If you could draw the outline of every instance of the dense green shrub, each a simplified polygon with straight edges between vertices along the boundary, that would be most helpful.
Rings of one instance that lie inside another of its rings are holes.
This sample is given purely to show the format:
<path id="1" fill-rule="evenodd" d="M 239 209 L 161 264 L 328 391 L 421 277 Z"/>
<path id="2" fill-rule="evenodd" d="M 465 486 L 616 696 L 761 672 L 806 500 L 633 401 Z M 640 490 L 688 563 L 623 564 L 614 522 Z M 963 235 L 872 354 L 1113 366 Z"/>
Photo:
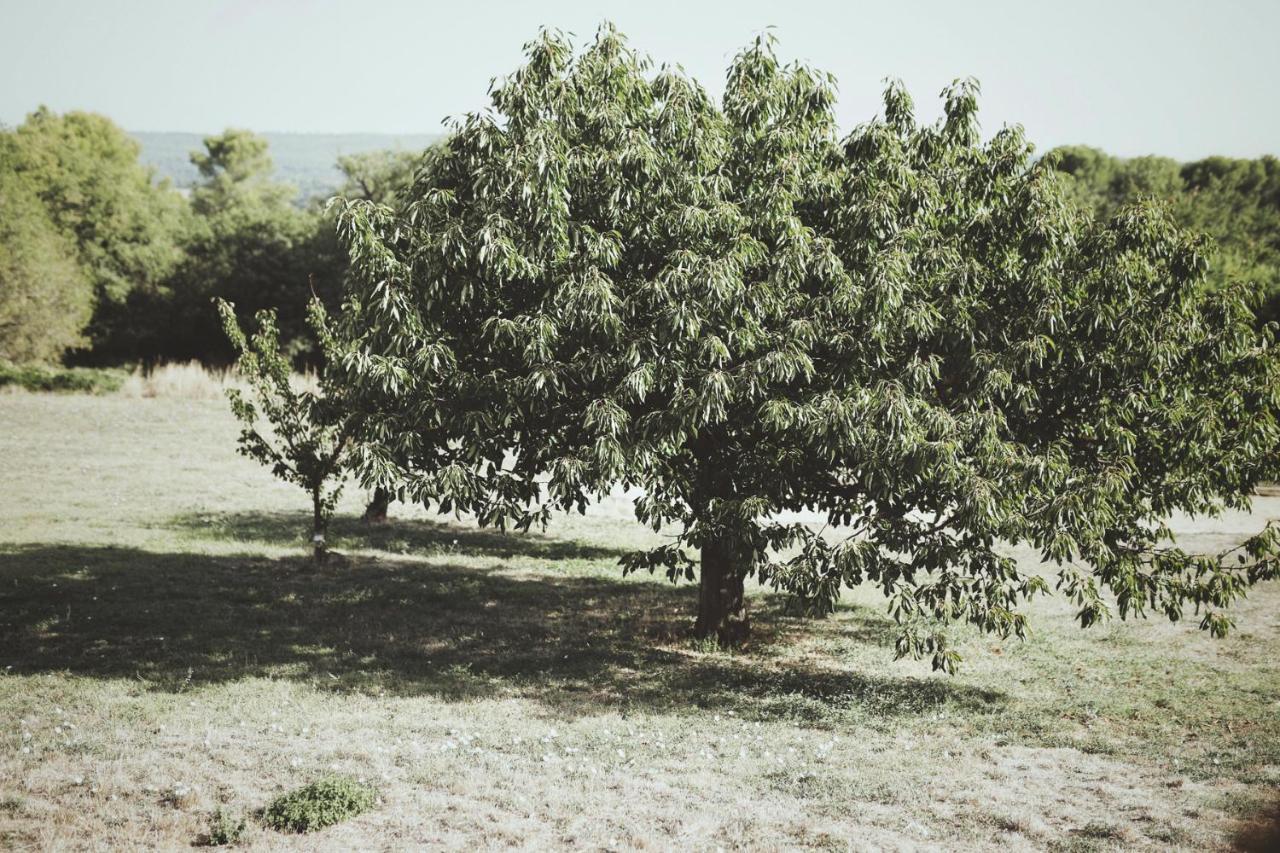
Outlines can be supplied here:
<path id="1" fill-rule="evenodd" d="M 377 792 L 371 787 L 349 778 L 337 776 L 327 776 L 279 797 L 265 809 L 264 820 L 269 827 L 280 831 L 301 832 L 316 831 L 352 818 L 372 808 L 377 800 Z"/>
<path id="2" fill-rule="evenodd" d="M 0 387 L 15 386 L 34 392 L 79 392 L 100 394 L 118 392 L 129 373 L 121 369 L 101 368 L 68 368 L 43 365 L 19 365 L 0 361 Z"/>

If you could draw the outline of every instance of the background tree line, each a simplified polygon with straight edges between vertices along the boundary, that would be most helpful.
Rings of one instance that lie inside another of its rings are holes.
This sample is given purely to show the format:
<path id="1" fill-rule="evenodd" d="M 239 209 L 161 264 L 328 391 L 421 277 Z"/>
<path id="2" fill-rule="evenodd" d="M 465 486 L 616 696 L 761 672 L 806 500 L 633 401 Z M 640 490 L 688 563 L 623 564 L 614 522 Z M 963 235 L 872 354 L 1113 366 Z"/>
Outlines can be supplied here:
<path id="1" fill-rule="evenodd" d="M 282 347 L 296 363 L 309 362 L 317 353 L 305 330 L 305 305 L 313 292 L 328 304 L 337 301 L 347 262 L 322 203 L 298 204 L 296 188 L 278 180 L 265 138 L 235 128 L 205 139 L 203 148 L 190 154 L 201 180 L 186 195 L 139 162 L 139 144 L 106 117 L 78 111 L 60 115 L 41 107 L 16 128 L 0 130 L 0 361 L 100 365 L 196 360 L 212 365 L 228 364 L 234 357 L 211 302 L 216 298 L 230 300 L 246 316 L 265 308 L 278 311 Z M 409 181 L 421 151 L 379 151 L 340 157 L 341 195 L 384 202 Z"/>
<path id="2" fill-rule="evenodd" d="M 1280 160 L 1271 155 L 1252 160 L 1214 157 L 1187 163 L 1154 156 L 1122 159 L 1087 146 L 1064 146 L 1052 151 L 1058 169 L 1074 177 L 1069 187 L 1075 199 L 1104 218 L 1143 198 L 1163 199 L 1181 226 L 1213 237 L 1218 251 L 1209 268 L 1209 286 L 1219 288 L 1232 281 L 1249 281 L 1257 287 L 1260 303 L 1258 309 L 1260 323 L 1280 320 Z"/>
<path id="3" fill-rule="evenodd" d="M 42 106 L 15 129 L 0 129 L 0 359 L 21 363 L 68 363 L 94 366 L 188 360 L 223 366 L 234 359 L 211 300 L 228 299 L 245 320 L 261 309 L 277 310 L 282 349 L 298 364 L 318 355 L 305 324 L 305 304 L 313 291 L 330 307 L 337 302 L 348 261 L 322 203 L 298 204 L 296 188 L 278 180 L 265 137 L 235 129 L 205 139 L 203 149 L 190 153 L 201 180 L 185 195 L 139 161 L 139 144 L 106 117 L 81 111 L 59 115 Z M 1139 199 L 1154 197 L 1166 202 L 1180 225 L 1210 235 L 1219 247 L 1208 277 L 1211 287 L 1242 279 L 1257 286 L 1260 322 L 1280 321 L 1280 161 L 1270 155 L 1255 160 L 1212 157 L 1185 164 L 1163 157 L 1118 158 L 1086 146 L 1066 146 L 1050 152 L 1059 170 L 1072 176 L 1073 199 L 1104 217 Z M 409 185 L 421 152 L 387 150 L 339 157 L 342 197 L 387 202 Z"/>

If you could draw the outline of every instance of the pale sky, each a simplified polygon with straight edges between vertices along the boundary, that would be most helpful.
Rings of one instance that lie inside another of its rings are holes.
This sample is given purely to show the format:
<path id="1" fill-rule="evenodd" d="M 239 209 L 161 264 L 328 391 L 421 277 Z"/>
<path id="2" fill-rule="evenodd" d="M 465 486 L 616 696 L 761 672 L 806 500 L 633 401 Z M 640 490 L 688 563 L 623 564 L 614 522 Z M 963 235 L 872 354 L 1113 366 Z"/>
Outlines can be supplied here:
<path id="1" fill-rule="evenodd" d="M 730 57 L 766 27 L 774 27 L 783 59 L 799 59 L 836 74 L 840 85 L 839 115 L 845 130 L 875 115 L 884 77 L 903 78 L 926 118 L 938 115 L 938 91 L 954 77 L 975 75 L 982 82 L 982 122 L 986 132 L 1020 121 L 1041 150 L 1060 144 L 1084 142 L 1124 156 L 1152 153 L 1188 159 L 1215 154 L 1248 157 L 1280 152 L 1280 0 L 1109 0 L 915 0 L 856 2 L 646 0 L 642 2 L 492 2 L 391 0 L 0 0 L 0 121 L 11 126 L 41 102 L 56 110 L 85 109 L 104 113 L 128 130 L 213 132 L 232 125 L 260 131 L 438 133 L 445 117 L 485 107 L 489 78 L 507 74 L 520 64 L 522 46 L 543 24 L 571 32 L 587 43 L 602 19 L 610 19 L 657 63 L 678 63 L 717 94 Z"/>

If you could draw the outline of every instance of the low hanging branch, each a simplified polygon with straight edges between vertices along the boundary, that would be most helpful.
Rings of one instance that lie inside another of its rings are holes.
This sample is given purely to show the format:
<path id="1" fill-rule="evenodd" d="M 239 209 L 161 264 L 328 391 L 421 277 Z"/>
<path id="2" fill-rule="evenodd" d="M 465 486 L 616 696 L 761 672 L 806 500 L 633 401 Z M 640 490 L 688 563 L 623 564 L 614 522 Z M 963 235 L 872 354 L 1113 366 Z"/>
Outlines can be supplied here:
<path id="1" fill-rule="evenodd" d="M 313 514 L 312 539 L 314 564 L 326 562 L 328 526 L 343 486 L 343 475 L 351 443 L 353 419 L 342 404 L 340 389 L 327 370 L 321 370 L 318 390 L 297 387 L 290 362 L 281 352 L 275 311 L 260 311 L 255 318 L 257 331 L 247 336 L 236 317 L 233 304 L 217 299 L 217 307 L 226 334 L 238 353 L 237 369 L 251 387 L 247 395 L 234 387 L 226 391 L 234 414 L 243 425 L 237 445 L 240 453 L 270 468 L 276 477 L 305 489 L 311 498 Z M 308 322 L 319 340 L 328 364 L 334 357 L 336 345 L 325 310 L 317 298 L 308 306 Z M 263 422 L 270 428 L 265 434 L 259 427 Z"/>

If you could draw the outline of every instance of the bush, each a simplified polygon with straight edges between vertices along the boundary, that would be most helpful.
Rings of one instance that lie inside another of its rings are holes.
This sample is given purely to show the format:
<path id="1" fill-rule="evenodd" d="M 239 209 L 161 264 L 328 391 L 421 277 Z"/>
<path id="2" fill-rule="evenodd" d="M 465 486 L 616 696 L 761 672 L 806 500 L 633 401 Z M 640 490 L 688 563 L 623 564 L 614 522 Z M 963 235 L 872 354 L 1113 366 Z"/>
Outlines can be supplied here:
<path id="1" fill-rule="evenodd" d="M 121 388 L 128 375 L 125 370 L 100 368 L 68 368 L 39 365 L 18 365 L 7 362 L 0 362 L 0 387 L 12 386 L 35 392 L 76 392 L 100 394 L 117 392 Z"/>
<path id="2" fill-rule="evenodd" d="M 209 846 L 222 846 L 235 844 L 240 841 L 246 829 L 246 822 L 243 817 L 235 816 L 218 808 L 211 817 L 208 831 L 204 841 Z"/>
<path id="3" fill-rule="evenodd" d="M 327 776 L 296 790 L 280 796 L 269 805 L 264 813 L 264 822 L 270 827 L 279 831 L 304 832 L 316 831 L 354 817 L 372 808 L 377 798 L 376 790 L 353 779 L 336 776 Z"/>

